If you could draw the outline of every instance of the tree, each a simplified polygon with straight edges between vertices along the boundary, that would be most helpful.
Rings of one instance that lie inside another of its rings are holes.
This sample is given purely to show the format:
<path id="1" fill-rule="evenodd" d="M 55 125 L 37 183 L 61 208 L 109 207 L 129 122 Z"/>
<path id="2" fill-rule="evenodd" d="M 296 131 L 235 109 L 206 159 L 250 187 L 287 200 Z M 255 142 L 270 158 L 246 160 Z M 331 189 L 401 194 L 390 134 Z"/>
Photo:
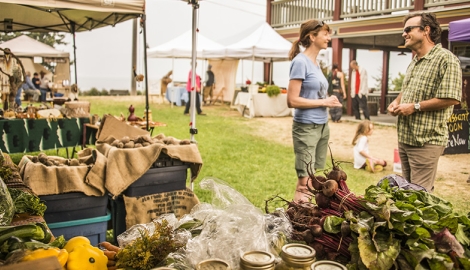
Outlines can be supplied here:
<path id="1" fill-rule="evenodd" d="M 375 86 L 377 89 L 381 89 L 382 85 L 382 77 L 383 69 L 384 68 L 380 67 L 378 69 L 380 73 L 380 75 L 378 76 L 372 76 L 372 78 L 376 81 Z M 391 85 L 391 81 L 390 74 L 389 72 L 388 79 L 388 84 L 387 89 L 390 89 Z"/>
<path id="2" fill-rule="evenodd" d="M 400 72 L 399 72 L 397 77 L 396 78 L 392 80 L 392 84 L 394 87 L 394 91 L 401 91 L 403 82 L 405 75 Z"/>
<path id="3" fill-rule="evenodd" d="M 64 41 L 65 37 L 65 34 L 50 32 L 10 32 L 8 33 L 0 33 L 0 44 L 7 41 L 22 35 L 25 35 L 38 41 L 53 47 L 56 45 L 67 45 L 68 43 Z M 43 61 L 42 65 L 45 66 L 49 70 L 53 71 L 53 67 L 48 63 Z"/>

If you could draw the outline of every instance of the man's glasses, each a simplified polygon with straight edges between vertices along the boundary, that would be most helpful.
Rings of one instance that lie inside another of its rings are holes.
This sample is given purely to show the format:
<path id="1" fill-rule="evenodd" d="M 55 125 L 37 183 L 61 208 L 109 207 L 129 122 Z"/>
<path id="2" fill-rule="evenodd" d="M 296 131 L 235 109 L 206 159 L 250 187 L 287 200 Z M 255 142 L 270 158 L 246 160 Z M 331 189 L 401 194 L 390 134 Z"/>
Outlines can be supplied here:
<path id="1" fill-rule="evenodd" d="M 417 28 L 423 29 L 423 27 L 421 26 L 408 26 L 404 28 L 403 31 L 404 32 L 408 34 L 408 33 L 412 31 L 412 29 Z"/>

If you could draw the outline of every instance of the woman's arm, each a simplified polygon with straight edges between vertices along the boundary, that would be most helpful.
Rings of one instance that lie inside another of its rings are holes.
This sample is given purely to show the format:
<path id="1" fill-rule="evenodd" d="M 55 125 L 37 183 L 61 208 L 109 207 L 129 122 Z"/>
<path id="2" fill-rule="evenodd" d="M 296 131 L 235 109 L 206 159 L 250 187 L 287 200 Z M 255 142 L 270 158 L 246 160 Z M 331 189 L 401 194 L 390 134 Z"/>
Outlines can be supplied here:
<path id="1" fill-rule="evenodd" d="M 342 105 L 335 96 L 331 96 L 325 99 L 308 99 L 300 97 L 300 93 L 302 82 L 302 80 L 297 80 L 293 79 L 289 81 L 287 96 L 287 103 L 289 108 L 295 108 L 304 109 L 322 107 L 341 107 Z"/>

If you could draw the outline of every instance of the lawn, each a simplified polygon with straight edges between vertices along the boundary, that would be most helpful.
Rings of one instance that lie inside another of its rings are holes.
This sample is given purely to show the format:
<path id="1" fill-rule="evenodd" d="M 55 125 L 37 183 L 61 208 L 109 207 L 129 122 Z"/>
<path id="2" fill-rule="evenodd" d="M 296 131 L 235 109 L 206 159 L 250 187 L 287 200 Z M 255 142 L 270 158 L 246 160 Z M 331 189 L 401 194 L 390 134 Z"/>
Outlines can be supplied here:
<path id="1" fill-rule="evenodd" d="M 225 182 L 242 194 L 252 203 L 256 206 L 264 209 L 265 201 L 276 194 L 290 201 L 294 192 L 296 181 L 294 166 L 294 154 L 291 146 L 270 141 L 268 136 L 277 136 L 276 129 L 262 136 L 255 135 L 257 127 L 252 120 L 240 116 L 238 112 L 226 105 L 216 105 L 202 108 L 209 116 L 197 116 L 196 123 L 198 133 L 195 137 L 203 162 L 202 170 L 194 183 L 194 190 L 199 199 L 204 202 L 211 202 L 211 192 L 200 189 L 199 182 L 206 177 L 216 178 Z M 156 127 L 153 133 L 153 137 L 160 133 L 180 139 L 190 139 L 189 128 L 189 117 L 183 115 L 184 107 L 171 107 L 168 103 L 160 104 L 152 103 L 150 107 L 154 121 L 166 123 L 167 127 Z M 128 116 L 128 107 L 132 104 L 135 108 L 136 115 L 140 117 L 144 116 L 145 104 L 145 97 L 82 97 L 82 100 L 89 100 L 91 104 L 91 113 L 101 116 L 105 114 L 122 115 Z M 351 163 L 342 163 L 342 168 L 347 172 L 349 181 L 347 183 L 351 190 L 357 194 L 363 194 L 365 189 L 371 185 L 375 185 L 377 181 L 391 172 L 371 174 L 361 170 L 354 170 Z M 467 213 L 466 204 L 454 205 L 456 212 Z M 18 162 L 21 158 L 22 154 L 12 154 L 13 161 Z M 47 155 L 57 155 L 56 150 L 49 150 Z M 65 152 L 62 148 L 58 155 L 65 156 Z M 282 205 L 271 204 L 270 209 L 277 207 Z"/>

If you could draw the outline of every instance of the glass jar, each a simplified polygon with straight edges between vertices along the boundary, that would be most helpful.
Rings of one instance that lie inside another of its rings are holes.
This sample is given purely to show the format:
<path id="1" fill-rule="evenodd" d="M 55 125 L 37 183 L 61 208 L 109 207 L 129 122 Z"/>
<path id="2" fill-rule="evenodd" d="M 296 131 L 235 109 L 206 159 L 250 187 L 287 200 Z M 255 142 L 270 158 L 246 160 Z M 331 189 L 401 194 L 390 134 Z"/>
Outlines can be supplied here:
<path id="1" fill-rule="evenodd" d="M 312 264 L 311 269 L 314 270 L 347 270 L 347 267 L 334 261 L 322 260 L 324 261 L 318 261 Z"/>
<path id="2" fill-rule="evenodd" d="M 220 270 L 229 270 L 231 269 L 228 263 L 220 259 L 207 259 L 209 260 L 204 260 L 199 263 L 198 264 L 196 268 L 198 270 L 211 270 L 215 269 Z"/>
<path id="3" fill-rule="evenodd" d="M 267 252 L 261 251 L 248 251 L 250 252 L 245 252 L 240 258 L 240 269 L 245 270 L 274 270 L 274 262 L 275 258 L 273 254 Z"/>
<path id="4" fill-rule="evenodd" d="M 316 254 L 314 249 L 307 245 L 294 243 L 292 244 L 288 244 L 283 246 L 280 256 L 282 260 L 275 268 L 277 270 L 310 270 L 312 265 L 315 261 L 315 256 Z"/>

